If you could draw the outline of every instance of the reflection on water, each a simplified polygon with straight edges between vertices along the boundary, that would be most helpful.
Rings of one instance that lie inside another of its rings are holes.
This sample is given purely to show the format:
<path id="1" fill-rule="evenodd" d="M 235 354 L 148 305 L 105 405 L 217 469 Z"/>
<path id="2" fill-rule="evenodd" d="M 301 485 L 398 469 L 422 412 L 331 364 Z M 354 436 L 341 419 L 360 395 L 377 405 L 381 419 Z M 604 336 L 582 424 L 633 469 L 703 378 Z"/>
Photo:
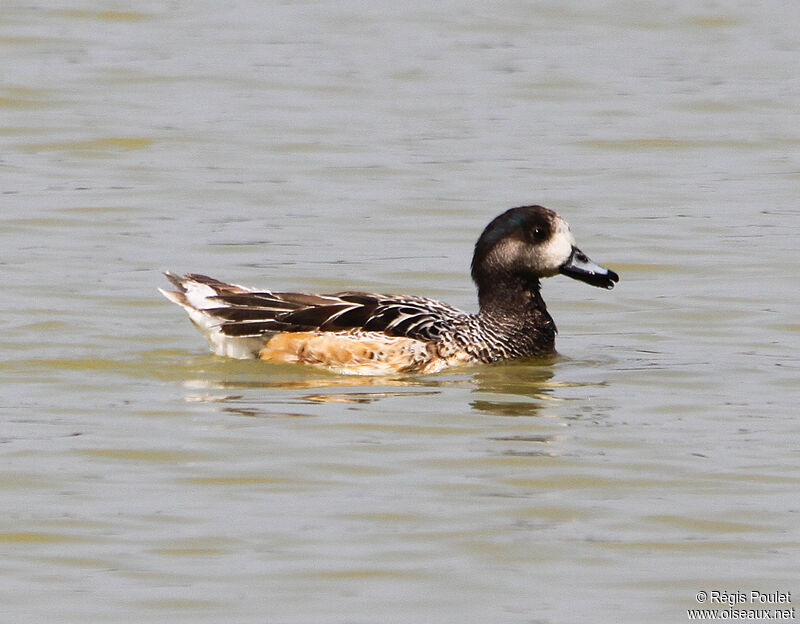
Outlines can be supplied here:
<path id="1" fill-rule="evenodd" d="M 481 395 L 481 398 L 474 399 L 469 403 L 473 409 L 490 414 L 502 416 L 535 416 L 539 414 L 544 403 L 549 400 L 553 400 L 551 382 L 553 371 L 551 364 L 557 359 L 553 357 L 539 362 L 515 362 L 486 367 L 476 372 L 472 379 L 475 385 L 475 393 Z M 524 397 L 523 401 L 518 397 Z"/>
<path id="2" fill-rule="evenodd" d="M 499 416 L 537 416 L 552 403 L 565 400 L 556 395 L 556 389 L 588 385 L 563 381 L 553 382 L 554 370 L 553 365 L 561 360 L 560 356 L 544 359 L 451 369 L 445 373 L 428 376 L 340 376 L 305 366 L 277 365 L 255 361 L 236 362 L 209 356 L 204 358 L 190 359 L 187 374 L 199 375 L 181 382 L 186 389 L 219 390 L 245 390 L 249 392 L 231 394 L 210 392 L 187 394 L 183 399 L 188 402 L 215 403 L 224 404 L 223 410 L 229 412 L 239 411 L 244 414 L 274 417 L 276 412 L 252 404 L 264 400 L 259 390 L 282 391 L 335 388 L 342 391 L 330 392 L 269 394 L 269 404 L 333 403 L 369 405 L 389 399 L 407 399 L 438 396 L 447 388 L 461 388 L 473 396 L 468 405 L 476 412 Z M 376 389 L 369 392 L 362 391 L 363 386 Z"/>
<path id="3" fill-rule="evenodd" d="M 385 398 L 411 396 L 431 396 L 439 394 L 438 392 L 412 391 L 414 392 L 381 392 L 365 393 L 361 392 L 347 393 L 336 393 L 314 394 L 305 395 L 303 399 L 307 401 L 324 403 L 329 402 L 364 404 L 370 404 Z"/>

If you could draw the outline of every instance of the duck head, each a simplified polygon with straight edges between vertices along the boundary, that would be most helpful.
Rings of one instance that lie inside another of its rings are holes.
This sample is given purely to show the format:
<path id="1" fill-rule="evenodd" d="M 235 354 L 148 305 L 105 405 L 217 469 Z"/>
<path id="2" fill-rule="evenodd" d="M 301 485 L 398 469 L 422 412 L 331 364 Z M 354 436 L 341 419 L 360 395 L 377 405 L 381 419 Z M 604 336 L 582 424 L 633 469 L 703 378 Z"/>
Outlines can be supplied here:
<path id="1" fill-rule="evenodd" d="M 541 206 L 535 205 L 513 208 L 503 213 L 490 222 L 477 241 L 472 263 L 472 276 L 479 288 L 486 287 L 497 281 L 521 281 L 527 284 L 535 284 L 537 289 L 540 278 L 562 274 L 598 287 L 611 289 L 619 279 L 617 273 L 593 262 L 576 246 L 568 225 L 557 213 Z"/>

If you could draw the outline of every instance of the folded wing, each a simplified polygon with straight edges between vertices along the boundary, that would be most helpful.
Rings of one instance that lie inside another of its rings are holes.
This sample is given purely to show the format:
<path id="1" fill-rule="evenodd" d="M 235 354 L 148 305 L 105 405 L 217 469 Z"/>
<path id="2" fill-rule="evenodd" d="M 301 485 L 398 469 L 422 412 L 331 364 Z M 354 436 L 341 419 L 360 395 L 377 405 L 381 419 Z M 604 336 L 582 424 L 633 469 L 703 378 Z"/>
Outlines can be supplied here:
<path id="1" fill-rule="evenodd" d="M 204 314 L 218 322 L 217 329 L 226 336 L 255 337 L 281 332 L 337 332 L 357 329 L 426 341 L 437 340 L 449 329 L 466 317 L 465 313 L 453 307 L 427 298 L 348 291 L 332 294 L 317 294 L 257 291 L 225 283 L 203 275 L 189 274 L 183 277 L 167 274 L 170 281 L 182 291 L 175 294 L 191 301 L 191 289 L 203 290 L 203 300 L 197 306 Z"/>

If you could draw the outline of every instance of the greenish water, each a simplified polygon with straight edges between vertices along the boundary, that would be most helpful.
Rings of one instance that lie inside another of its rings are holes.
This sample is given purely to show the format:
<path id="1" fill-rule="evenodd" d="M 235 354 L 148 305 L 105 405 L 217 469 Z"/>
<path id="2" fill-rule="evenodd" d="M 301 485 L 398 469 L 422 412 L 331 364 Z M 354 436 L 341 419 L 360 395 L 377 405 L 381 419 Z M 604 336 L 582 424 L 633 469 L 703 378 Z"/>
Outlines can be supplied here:
<path id="1" fill-rule="evenodd" d="M 800 381 L 799 265 L 800 99 L 796 5 L 776 2 L 769 9 L 674 4 L 641 8 L 628 4 L 458 6 L 241 3 L 141 4 L 132 12 L 106 2 L 44 9 L 13 3 L 0 9 L 0 46 L 5 60 L 0 95 L 0 247 L 5 325 L 0 366 L 0 616 L 13 622 L 460 622 L 683 621 L 698 591 L 800 591 L 797 392 Z M 471 310 L 476 300 L 467 274 L 472 247 L 482 227 L 502 209 L 541 202 L 565 216 L 585 253 L 622 276 L 611 293 L 555 277 L 542 290 L 560 329 L 557 359 L 462 369 L 428 377 L 361 379 L 213 357 L 181 311 L 158 296 L 162 270 L 201 272 L 255 287 L 329 292 L 348 288 L 425 295 Z"/>

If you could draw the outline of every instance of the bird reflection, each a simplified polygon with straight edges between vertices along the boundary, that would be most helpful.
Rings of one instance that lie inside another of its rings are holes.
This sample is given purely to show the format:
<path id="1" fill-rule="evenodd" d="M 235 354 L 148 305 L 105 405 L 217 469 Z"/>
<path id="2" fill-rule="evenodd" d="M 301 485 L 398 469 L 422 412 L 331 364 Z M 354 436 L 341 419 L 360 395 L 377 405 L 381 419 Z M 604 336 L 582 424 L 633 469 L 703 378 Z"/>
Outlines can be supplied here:
<path id="1" fill-rule="evenodd" d="M 516 362 L 483 367 L 474 373 L 472 380 L 475 386 L 475 393 L 490 395 L 483 398 L 477 398 L 471 402 L 472 409 L 499 416 L 536 416 L 546 401 L 558 400 L 553 395 L 554 386 L 551 381 L 554 374 L 552 364 L 555 358 L 525 362 Z"/>
<path id="2" fill-rule="evenodd" d="M 504 417 L 535 417 L 547 403 L 560 400 L 553 393 L 558 384 L 552 382 L 555 358 L 469 367 L 439 375 L 416 376 L 342 376 L 300 367 L 265 365 L 259 362 L 248 362 L 249 366 L 219 367 L 214 364 L 195 371 L 195 377 L 183 381 L 184 387 L 194 391 L 183 398 L 188 402 L 215 403 L 224 411 L 251 416 L 309 416 L 301 413 L 265 410 L 261 404 L 265 397 L 256 399 L 260 406 L 254 406 L 253 390 L 296 391 L 295 395 L 275 401 L 275 397 L 270 397 L 269 402 L 278 402 L 284 405 L 339 403 L 360 405 L 372 404 L 385 399 L 409 396 L 434 396 L 442 394 L 449 388 L 463 387 L 476 396 L 468 404 L 475 412 Z"/>

